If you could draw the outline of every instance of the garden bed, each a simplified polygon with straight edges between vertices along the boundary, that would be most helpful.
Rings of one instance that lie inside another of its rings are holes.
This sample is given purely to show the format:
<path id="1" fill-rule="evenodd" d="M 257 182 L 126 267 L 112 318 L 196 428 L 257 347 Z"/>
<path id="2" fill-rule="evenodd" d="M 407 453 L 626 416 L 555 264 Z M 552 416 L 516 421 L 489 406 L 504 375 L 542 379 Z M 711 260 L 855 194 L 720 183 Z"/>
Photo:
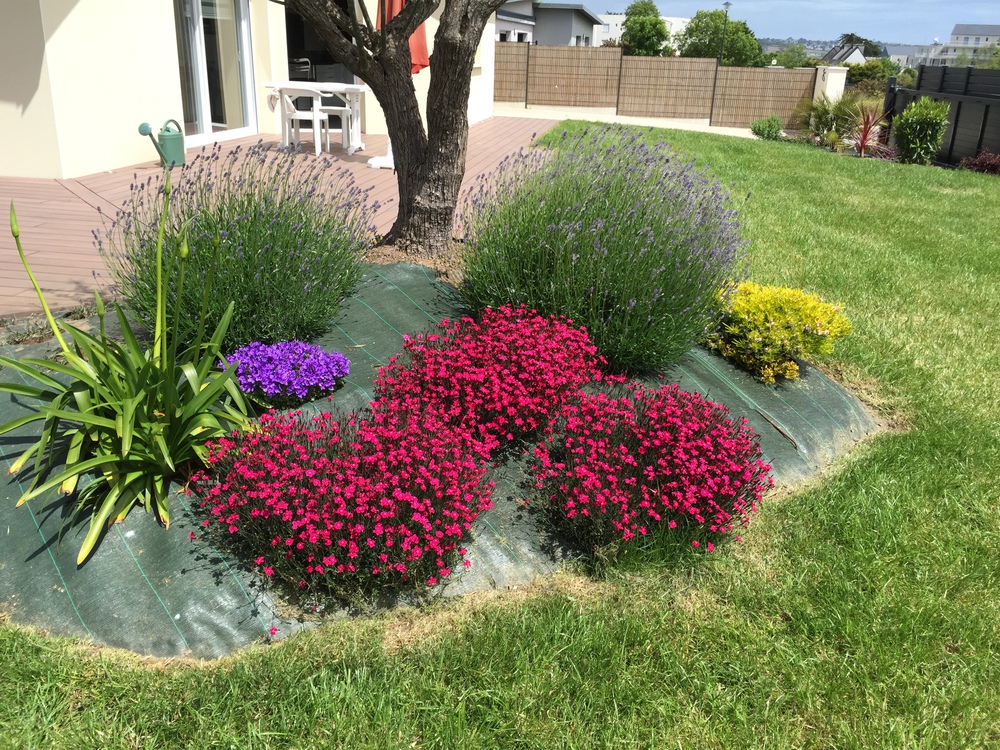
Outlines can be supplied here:
<path id="1" fill-rule="evenodd" d="M 138 510 L 110 531 L 93 556 L 79 569 L 74 562 L 84 525 L 57 540 L 64 509 L 62 500 L 15 509 L 19 483 L 12 478 L 0 488 L 0 525 L 10 528 L 0 556 L 0 605 L 15 621 L 151 655 L 217 657 L 269 636 L 273 628 L 283 636 L 308 625 L 287 617 L 256 580 L 203 539 L 188 496 L 173 492 L 170 505 L 177 510 L 168 533 Z M 771 387 L 761 385 L 720 358 L 696 348 L 654 383 L 672 382 L 728 406 L 734 416 L 745 416 L 760 436 L 765 459 L 774 466 L 775 482 L 788 486 L 810 477 L 878 428 L 876 423 L 856 398 L 811 367 L 803 366 L 800 380 Z M 439 281 L 429 268 L 408 263 L 371 267 L 353 296 L 342 307 L 331 333 L 317 341 L 327 350 L 344 352 L 352 362 L 351 373 L 333 399 L 338 409 L 349 411 L 366 405 L 373 397 L 372 383 L 380 366 L 401 349 L 402 336 L 428 329 L 444 317 L 456 318 L 462 312 L 453 288 Z M 553 571 L 562 557 L 520 502 L 526 493 L 521 462 L 516 455 L 495 471 L 494 507 L 477 520 L 467 554 L 472 567 L 439 588 L 444 596 L 520 585 Z M 22 445 L 16 437 L 4 436 L 0 446 L 8 466 Z M 0 419 L 7 421 L 24 408 L 12 399 L 0 403 Z M 12 345 L 4 352 L 23 357 L 26 351 Z"/>

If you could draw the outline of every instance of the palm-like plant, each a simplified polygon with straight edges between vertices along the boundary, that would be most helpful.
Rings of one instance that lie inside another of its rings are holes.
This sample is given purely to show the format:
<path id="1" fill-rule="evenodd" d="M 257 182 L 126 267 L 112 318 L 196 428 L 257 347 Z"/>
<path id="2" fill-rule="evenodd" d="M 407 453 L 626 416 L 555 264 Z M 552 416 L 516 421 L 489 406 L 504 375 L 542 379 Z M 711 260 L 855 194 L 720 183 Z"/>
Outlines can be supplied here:
<path id="1" fill-rule="evenodd" d="M 0 357 L 0 364 L 36 382 L 0 382 L 0 391 L 40 400 L 37 410 L 0 425 L 0 435 L 35 422 L 42 422 L 41 436 L 16 459 L 9 473 L 19 472 L 34 457 L 34 480 L 18 501 L 17 506 L 54 489 L 77 494 L 74 520 L 84 508 L 91 508 L 90 526 L 77 558 L 80 564 L 90 555 L 104 530 L 113 522 L 121 522 L 135 505 L 142 504 L 148 513 L 154 509 L 165 527 L 169 527 L 168 491 L 171 479 L 206 457 L 205 442 L 247 424 L 247 406 L 235 381 L 235 367 L 219 368 L 221 346 L 233 311 L 232 303 L 213 335 L 206 340 L 202 323 L 192 346 L 182 351 L 177 351 L 176 322 L 181 316 L 174 310 L 175 331 L 168 331 L 163 278 L 163 239 L 170 192 L 169 172 L 164 183 L 165 198 L 156 247 L 157 309 L 152 347 L 141 346 L 119 304 L 114 306 L 125 343 L 110 341 L 105 332 L 103 301 L 95 291 L 100 326 L 99 337 L 54 319 L 22 249 L 14 206 L 11 202 L 10 227 L 22 262 L 35 289 L 64 362 Z M 184 238 L 180 250 L 179 287 L 183 285 L 184 264 L 189 252 Z M 207 281 L 199 319 L 203 321 L 212 280 Z M 91 474 L 96 477 L 78 488 L 81 477 Z"/>
<path id="2" fill-rule="evenodd" d="M 854 125 L 851 132 L 851 139 L 860 156 L 864 157 L 866 153 L 879 143 L 880 136 L 886 116 L 879 102 L 872 100 L 864 100 L 855 105 L 853 110 L 854 120 Z"/>

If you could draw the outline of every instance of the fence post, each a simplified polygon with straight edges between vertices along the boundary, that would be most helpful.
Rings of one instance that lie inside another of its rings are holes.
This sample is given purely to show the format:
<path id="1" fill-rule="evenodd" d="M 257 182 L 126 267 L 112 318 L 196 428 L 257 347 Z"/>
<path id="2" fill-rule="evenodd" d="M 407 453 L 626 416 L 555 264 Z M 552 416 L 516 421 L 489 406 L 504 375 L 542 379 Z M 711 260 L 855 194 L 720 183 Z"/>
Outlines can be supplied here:
<path id="1" fill-rule="evenodd" d="M 715 105 L 719 65 L 719 60 L 715 60 L 715 72 L 713 80 L 712 97 L 710 107 L 710 112 L 709 125 L 712 126 L 713 124 Z"/>
<path id="2" fill-rule="evenodd" d="M 622 73 L 624 53 L 624 48 L 619 46 L 620 55 L 616 101 L 616 117 L 619 113 L 621 91 Z"/>
<path id="3" fill-rule="evenodd" d="M 925 65 L 921 63 L 918 68 L 918 72 L 917 77 L 915 84 L 915 90 L 921 90 L 921 84 L 923 77 Z"/>
<path id="4" fill-rule="evenodd" d="M 889 136 L 895 111 L 897 84 L 897 76 L 889 76 L 887 83 L 887 88 L 882 109 L 885 121 L 885 143 L 888 143 Z"/>
<path id="5" fill-rule="evenodd" d="M 986 132 L 990 109 L 990 104 L 984 104 L 984 112 L 979 136 L 976 149 L 976 155 L 978 156 L 981 151 Z"/>
<path id="6" fill-rule="evenodd" d="M 527 44 L 527 49 L 525 67 L 525 93 L 524 97 L 526 110 L 528 106 L 529 78 L 530 58 L 530 50 L 532 45 L 529 41 Z"/>
<path id="7" fill-rule="evenodd" d="M 952 163 L 953 151 L 961 115 L 962 101 L 957 101 L 955 105 L 955 114 L 951 123 L 952 131 L 948 149 L 948 153 L 946 163 L 950 164 Z"/>

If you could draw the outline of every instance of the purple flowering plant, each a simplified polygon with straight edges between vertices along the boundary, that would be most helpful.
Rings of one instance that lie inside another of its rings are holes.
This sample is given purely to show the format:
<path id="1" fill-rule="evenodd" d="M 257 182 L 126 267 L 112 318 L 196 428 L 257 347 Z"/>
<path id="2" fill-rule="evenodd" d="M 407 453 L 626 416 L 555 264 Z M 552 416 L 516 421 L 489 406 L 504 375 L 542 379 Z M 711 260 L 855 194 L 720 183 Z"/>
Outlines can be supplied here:
<path id="1" fill-rule="evenodd" d="M 484 176 L 465 194 L 460 220 L 465 268 L 461 291 L 464 303 L 473 310 L 521 304 L 544 315 L 561 314 L 585 328 L 612 373 L 652 372 L 676 361 L 721 318 L 718 292 L 745 278 L 747 256 L 735 203 L 716 179 L 653 135 L 621 126 L 573 126 L 560 137 L 549 133 L 543 143 L 551 148 L 526 150 L 503 161 L 494 173 Z"/>
<path id="2" fill-rule="evenodd" d="M 319 346 L 300 341 L 285 341 L 270 345 L 254 342 L 239 348 L 228 357 L 230 363 L 235 364 L 238 382 L 242 391 L 251 397 L 271 407 L 282 409 L 292 408 L 331 394 L 338 389 L 349 372 L 349 360 L 340 352 L 327 352 Z"/>

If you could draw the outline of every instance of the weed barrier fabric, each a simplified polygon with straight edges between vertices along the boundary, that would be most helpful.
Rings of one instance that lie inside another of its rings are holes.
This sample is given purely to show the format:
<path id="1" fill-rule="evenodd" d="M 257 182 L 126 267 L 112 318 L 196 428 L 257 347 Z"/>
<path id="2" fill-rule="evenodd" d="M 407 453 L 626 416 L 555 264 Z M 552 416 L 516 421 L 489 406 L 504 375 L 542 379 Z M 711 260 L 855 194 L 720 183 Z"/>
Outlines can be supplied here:
<path id="1" fill-rule="evenodd" d="M 311 625 L 285 616 L 254 575 L 200 536 L 200 513 L 178 486 L 171 495 L 172 526 L 167 531 L 139 508 L 106 533 L 93 556 L 80 568 L 75 561 L 90 516 L 59 534 L 70 510 L 64 497 L 37 498 L 21 508 L 13 507 L 31 477 L 27 471 L 0 480 L 0 614 L 58 635 L 74 636 L 148 655 L 216 658 L 268 637 L 272 627 L 284 636 Z M 729 407 L 733 416 L 745 416 L 761 437 L 762 448 L 779 484 L 790 484 L 809 477 L 877 428 L 874 420 L 853 396 L 809 366 L 802 366 L 800 380 L 775 387 L 763 386 L 714 355 L 695 348 L 661 378 L 647 378 L 648 385 L 672 382 Z M 410 263 L 371 267 L 351 298 L 344 302 L 329 334 L 317 341 L 323 348 L 343 352 L 351 361 L 351 374 L 331 402 L 321 401 L 303 408 L 305 412 L 333 409 L 346 412 L 368 405 L 378 368 L 402 348 L 402 336 L 430 330 L 440 319 L 464 313 L 454 289 L 435 280 L 433 271 Z M 438 591 L 445 596 L 523 584 L 554 571 L 564 557 L 522 502 L 531 488 L 526 456 L 511 455 L 492 474 L 495 507 L 477 520 L 468 549 L 471 568 L 450 578 Z M 29 426 L 0 438 L 0 467 L 8 468 L 40 428 Z M 5 394 L 0 401 L 0 421 L 4 422 L 31 409 L 31 400 Z M 7 356 L 45 356 L 55 351 L 53 344 L 0 347 Z M 0 379 L 18 378 L 18 374 L 4 369 Z"/>

